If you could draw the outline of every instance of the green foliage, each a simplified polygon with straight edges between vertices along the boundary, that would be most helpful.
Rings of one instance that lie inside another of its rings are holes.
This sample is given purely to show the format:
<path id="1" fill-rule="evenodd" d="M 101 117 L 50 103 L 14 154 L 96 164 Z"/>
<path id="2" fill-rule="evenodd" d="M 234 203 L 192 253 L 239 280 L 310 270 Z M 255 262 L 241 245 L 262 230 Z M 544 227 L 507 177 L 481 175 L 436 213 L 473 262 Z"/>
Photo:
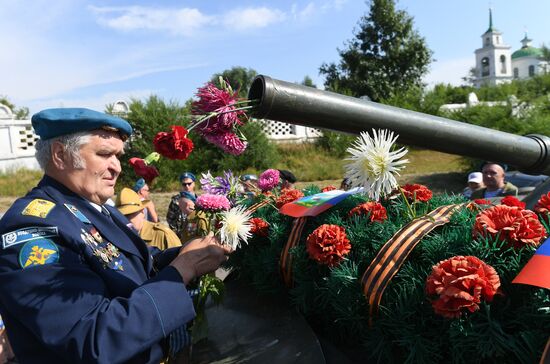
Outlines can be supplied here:
<path id="1" fill-rule="evenodd" d="M 382 201 L 388 212 L 388 219 L 382 223 L 372 223 L 364 216 L 348 217 L 348 210 L 367 200 L 359 195 L 353 195 L 319 216 L 308 218 L 298 244 L 291 249 L 293 286 L 287 289 L 289 302 L 304 314 L 313 327 L 340 346 L 351 347 L 366 362 L 401 363 L 439 363 L 443 362 L 500 363 L 533 363 L 539 360 L 548 336 L 550 324 L 550 291 L 511 282 L 533 254 L 534 248 L 527 247 L 516 251 L 495 239 L 473 238 L 473 226 L 477 212 L 464 206 L 453 215 L 449 223 L 434 230 L 423 238 L 411 253 L 384 293 L 378 314 L 369 325 L 369 308 L 360 283 L 364 271 L 383 245 L 403 226 L 410 221 L 406 213 L 407 209 L 400 197 Z M 425 292 L 425 282 L 435 264 L 456 255 L 475 255 L 497 270 L 501 283 L 500 291 L 491 303 L 481 302 L 479 310 L 456 319 L 449 319 L 436 315 Z M 279 274 L 280 255 L 290 232 L 292 218 L 279 214 L 272 206 L 265 206 L 254 214 L 271 223 L 268 238 L 256 237 L 230 257 L 229 266 L 260 293 L 282 295 L 284 291 Z M 332 268 L 317 263 L 309 258 L 305 245 L 306 237 L 321 224 L 336 224 L 344 227 L 352 246 L 351 251 L 341 263 Z M 460 196 L 436 195 L 427 203 L 417 203 L 416 210 L 419 215 L 441 206 L 464 201 Z M 319 192 L 314 188 L 308 188 L 307 194 Z"/>
<path id="2" fill-rule="evenodd" d="M 367 96 L 376 101 L 386 100 L 397 94 L 421 85 L 421 78 L 427 72 L 432 53 L 428 48 L 425 41 L 413 27 L 413 18 L 404 11 L 396 9 L 395 0 L 371 0 L 368 14 L 362 17 L 358 25 L 359 30 L 355 34 L 355 38 L 349 41 L 345 50 L 339 50 L 341 60 L 339 64 L 323 64 L 320 69 L 320 73 L 326 75 L 325 88 L 332 90 L 350 90 L 354 96 Z"/>
<path id="3" fill-rule="evenodd" d="M 238 91 L 239 98 L 247 98 L 247 94 L 253 80 L 257 74 L 257 72 L 251 68 L 237 67 L 232 68 L 221 73 L 218 73 L 212 76 L 211 81 L 212 82 L 217 85 L 219 76 L 223 77 L 232 87 L 234 91 Z"/>
<path id="4" fill-rule="evenodd" d="M 279 161 L 275 166 L 279 169 L 287 169 L 292 171 L 296 176 L 299 181 L 314 181 L 332 179 L 341 179 L 343 175 L 343 161 L 341 157 L 334 155 L 334 153 L 318 146 L 314 144 L 305 143 L 303 144 L 281 144 L 277 146 L 279 157 Z"/>
<path id="5" fill-rule="evenodd" d="M 352 135 L 324 130 L 322 136 L 318 138 L 316 142 L 318 146 L 329 152 L 336 157 L 342 158 L 342 157 L 346 156 L 346 151 L 357 137 L 354 135 Z"/>
<path id="6" fill-rule="evenodd" d="M 121 188 L 125 186 L 132 185 L 138 177 L 134 173 L 128 162 L 131 157 L 145 158 L 150 153 L 154 151 L 153 140 L 157 133 L 163 131 L 170 131 L 170 125 L 180 125 L 187 126 L 190 120 L 189 111 L 182 107 L 176 101 L 171 101 L 167 103 L 155 95 L 152 95 L 144 101 L 132 99 L 129 108 L 129 112 L 126 118 L 134 129 L 134 134 L 127 144 L 125 152 L 121 159 L 123 170 L 117 187 Z M 162 189 L 170 185 L 172 181 L 176 182 L 178 174 L 188 169 L 189 161 L 173 161 L 163 158 L 157 166 L 161 177 L 157 178 L 155 187 Z"/>
<path id="7" fill-rule="evenodd" d="M 2 104 L 10 108 L 14 115 L 16 120 L 28 119 L 29 115 L 29 109 L 26 107 L 22 107 L 20 108 L 16 107 L 16 105 L 9 101 L 9 99 L 5 96 L 0 96 L 0 104 Z"/>
<path id="8" fill-rule="evenodd" d="M 22 196 L 24 195 L 37 185 L 43 174 L 41 171 L 30 170 L 22 168 L 21 169 L 9 170 L 3 173 L 0 173 L 0 196 Z"/>

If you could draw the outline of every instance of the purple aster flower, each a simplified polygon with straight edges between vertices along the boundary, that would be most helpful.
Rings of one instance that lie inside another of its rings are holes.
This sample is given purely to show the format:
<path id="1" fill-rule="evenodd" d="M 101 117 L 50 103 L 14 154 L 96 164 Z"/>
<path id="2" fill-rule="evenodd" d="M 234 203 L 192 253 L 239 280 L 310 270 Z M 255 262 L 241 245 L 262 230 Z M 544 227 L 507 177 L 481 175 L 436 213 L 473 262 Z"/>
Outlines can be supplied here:
<path id="1" fill-rule="evenodd" d="M 263 192 L 268 191 L 272 189 L 278 185 L 280 179 L 280 175 L 278 170 L 274 169 L 268 169 L 261 174 L 258 181 L 258 186 Z"/>
<path id="2" fill-rule="evenodd" d="M 222 195 L 204 194 L 198 196 L 196 202 L 196 206 L 200 209 L 204 211 L 215 212 L 222 211 L 226 211 L 230 209 L 230 203 L 226 196 Z"/>

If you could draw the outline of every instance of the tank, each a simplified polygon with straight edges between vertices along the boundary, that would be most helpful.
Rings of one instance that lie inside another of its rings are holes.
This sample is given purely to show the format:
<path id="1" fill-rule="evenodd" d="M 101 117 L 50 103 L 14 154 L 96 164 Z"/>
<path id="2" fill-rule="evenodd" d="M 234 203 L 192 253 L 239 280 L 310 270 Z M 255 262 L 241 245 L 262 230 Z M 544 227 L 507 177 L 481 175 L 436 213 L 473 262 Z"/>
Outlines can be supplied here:
<path id="1" fill-rule="evenodd" d="M 253 117 L 353 134 L 373 129 L 389 129 L 399 135 L 398 143 L 490 161 L 505 163 L 516 167 L 522 172 L 529 174 L 541 174 L 550 175 L 550 138 L 543 135 L 531 135 L 521 136 L 432 115 L 412 111 L 288 82 L 274 79 L 264 75 L 259 75 L 253 80 L 248 96 L 249 100 L 258 100 L 259 104 L 252 113 Z M 523 200 L 531 207 L 542 193 L 546 193 L 550 188 L 550 181 L 548 180 Z"/>

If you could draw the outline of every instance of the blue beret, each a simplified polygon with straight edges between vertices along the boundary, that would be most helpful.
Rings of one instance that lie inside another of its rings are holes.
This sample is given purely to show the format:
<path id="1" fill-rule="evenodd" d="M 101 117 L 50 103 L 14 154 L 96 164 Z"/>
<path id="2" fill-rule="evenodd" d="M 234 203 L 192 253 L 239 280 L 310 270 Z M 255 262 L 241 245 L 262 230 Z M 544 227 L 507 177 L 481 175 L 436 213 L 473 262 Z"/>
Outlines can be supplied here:
<path id="1" fill-rule="evenodd" d="M 180 182 L 187 178 L 191 179 L 192 181 L 196 181 L 196 178 L 194 174 L 190 172 L 183 172 L 179 177 Z"/>
<path id="2" fill-rule="evenodd" d="M 258 179 L 256 175 L 252 174 L 245 174 L 247 175 L 243 175 L 241 178 L 242 181 L 256 181 Z"/>
<path id="3" fill-rule="evenodd" d="M 118 117 L 88 109 L 84 108 L 54 108 L 40 111 L 32 116 L 32 125 L 36 133 L 43 140 L 49 139 L 64 135 L 85 131 L 100 129 L 114 130 L 119 132 L 124 139 L 132 134 L 132 128 L 128 122 Z"/>
<path id="4" fill-rule="evenodd" d="M 142 177 L 135 182 L 135 183 L 132 189 L 136 192 L 137 192 L 145 186 L 145 181 Z"/>
<path id="5" fill-rule="evenodd" d="M 183 191 L 181 192 L 180 193 L 180 197 L 187 198 L 192 201 L 195 202 L 196 202 L 196 195 L 195 195 L 192 193 L 187 191 Z"/>

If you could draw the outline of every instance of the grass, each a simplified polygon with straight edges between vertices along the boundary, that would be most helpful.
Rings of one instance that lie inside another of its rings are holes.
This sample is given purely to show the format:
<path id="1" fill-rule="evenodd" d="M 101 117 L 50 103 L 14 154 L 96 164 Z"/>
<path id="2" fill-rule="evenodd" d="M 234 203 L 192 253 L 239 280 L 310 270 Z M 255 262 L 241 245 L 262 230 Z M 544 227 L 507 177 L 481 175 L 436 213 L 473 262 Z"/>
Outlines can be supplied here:
<path id="1" fill-rule="evenodd" d="M 460 192 L 465 185 L 465 172 L 468 167 L 464 159 L 459 156 L 426 150 L 414 149 L 409 149 L 407 156 L 410 162 L 398 179 L 400 184 L 411 183 L 420 183 L 427 186 L 437 193 L 446 192 Z M 311 144 L 288 144 L 278 146 L 281 157 L 279 162 L 274 168 L 291 170 L 298 178 L 297 188 L 301 188 L 313 182 L 322 188 L 328 185 L 339 186 L 342 179 L 344 162 L 342 159 L 336 158 L 329 153 Z M 41 172 L 22 169 L 0 174 L 0 212 L 5 212 L 15 199 L 25 194 L 37 184 L 41 177 Z M 160 215 L 164 220 L 170 197 L 176 192 L 158 192 L 153 190 L 152 198 Z"/>

